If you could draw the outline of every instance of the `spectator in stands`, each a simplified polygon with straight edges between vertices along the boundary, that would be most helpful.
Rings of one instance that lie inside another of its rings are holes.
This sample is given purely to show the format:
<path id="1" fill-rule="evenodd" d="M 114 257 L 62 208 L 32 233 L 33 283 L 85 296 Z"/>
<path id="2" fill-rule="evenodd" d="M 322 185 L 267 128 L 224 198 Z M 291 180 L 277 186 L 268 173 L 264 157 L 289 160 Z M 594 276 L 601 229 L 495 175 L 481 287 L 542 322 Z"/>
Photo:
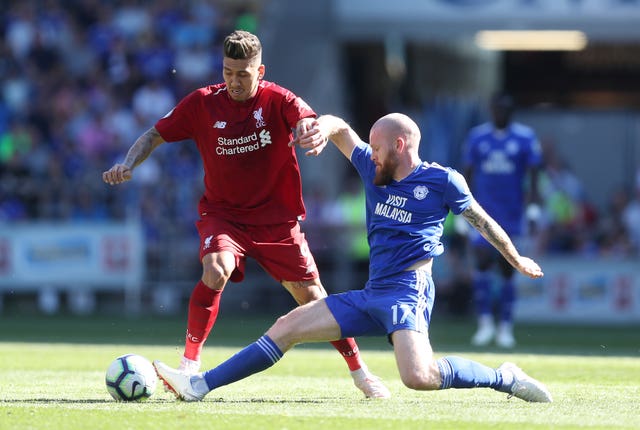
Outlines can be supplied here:
<path id="1" fill-rule="evenodd" d="M 627 257 L 633 253 L 633 246 L 632 238 L 625 222 L 625 212 L 630 204 L 630 198 L 629 191 L 624 187 L 617 187 L 611 194 L 606 210 L 603 214 L 599 227 L 598 244 L 599 253 L 604 256 Z"/>
<path id="2" fill-rule="evenodd" d="M 624 209 L 622 214 L 623 222 L 629 234 L 635 256 L 640 255 L 640 169 L 639 167 L 636 177 L 635 185 L 633 189 L 632 197 Z"/>
<path id="3" fill-rule="evenodd" d="M 553 144 L 546 142 L 543 147 L 544 168 L 540 171 L 539 186 L 541 198 L 544 202 L 543 211 L 543 220 L 537 232 L 537 242 L 541 250 L 548 253 L 579 253 L 587 255 L 594 253 L 594 242 L 591 232 L 596 229 L 598 214 L 587 198 L 583 184 L 572 170 L 565 158 L 561 156 Z"/>

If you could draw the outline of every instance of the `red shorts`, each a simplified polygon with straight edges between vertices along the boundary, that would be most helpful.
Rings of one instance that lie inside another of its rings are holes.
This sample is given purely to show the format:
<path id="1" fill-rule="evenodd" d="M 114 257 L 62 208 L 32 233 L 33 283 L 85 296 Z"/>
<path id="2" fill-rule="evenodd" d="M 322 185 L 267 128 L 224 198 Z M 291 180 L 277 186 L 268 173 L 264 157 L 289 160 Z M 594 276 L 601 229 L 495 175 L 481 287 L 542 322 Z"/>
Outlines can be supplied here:
<path id="1" fill-rule="evenodd" d="M 204 216 L 195 223 L 200 236 L 200 260 L 207 254 L 222 251 L 230 251 L 235 255 L 236 267 L 231 276 L 231 281 L 240 283 L 244 278 L 245 263 L 247 257 L 253 258 L 277 281 L 303 281 L 317 279 L 319 275 L 314 259 L 309 249 L 305 236 L 301 231 L 299 223 L 294 221 L 288 223 L 271 225 L 248 225 L 235 223 L 210 216 Z"/>

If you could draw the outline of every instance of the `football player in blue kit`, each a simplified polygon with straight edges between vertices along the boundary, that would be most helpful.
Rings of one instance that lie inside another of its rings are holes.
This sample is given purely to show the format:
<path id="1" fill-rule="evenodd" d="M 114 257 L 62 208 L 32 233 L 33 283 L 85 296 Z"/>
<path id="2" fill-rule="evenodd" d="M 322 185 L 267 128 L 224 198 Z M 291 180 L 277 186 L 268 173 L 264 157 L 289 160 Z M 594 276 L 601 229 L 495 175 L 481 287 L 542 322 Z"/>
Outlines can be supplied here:
<path id="1" fill-rule="evenodd" d="M 551 402 L 551 394 L 542 383 L 530 377 L 513 363 L 506 363 L 494 368 L 457 356 L 434 358 L 428 335 L 435 292 L 431 272 L 433 259 L 444 252 L 440 238 L 443 232 L 443 223 L 449 211 L 461 215 L 487 238 L 518 271 L 534 279 L 543 276 L 541 268 L 533 260 L 520 255 L 504 231 L 473 198 L 462 175 L 455 170 L 420 160 L 418 152 L 421 134 L 417 124 L 406 115 L 396 113 L 383 116 L 372 126 L 369 137 L 370 144 L 365 143 L 343 119 L 329 115 L 320 116 L 308 129 L 300 129 L 293 143 L 307 150 L 306 155 L 319 155 L 330 139 L 351 162 L 363 180 L 366 197 L 366 222 L 370 247 L 370 264 L 369 279 L 364 288 L 333 295 L 298 307 L 276 321 L 262 337 L 213 369 L 189 377 L 159 361 L 154 362 L 158 375 L 173 391 L 178 399 L 198 402 L 210 391 L 271 367 L 290 349 L 298 343 L 327 341 L 352 336 L 376 335 L 387 336 L 393 346 L 401 380 L 407 387 L 417 390 L 432 390 L 487 387 L 532 402 Z"/>
<path id="2" fill-rule="evenodd" d="M 540 143 L 531 127 L 512 121 L 514 105 L 512 98 L 505 94 L 496 94 L 490 100 L 491 121 L 472 128 L 468 135 L 464 158 L 465 174 L 475 198 L 488 214 L 500 224 L 515 243 L 524 234 L 525 209 L 525 183 L 529 185 L 530 214 L 535 215 L 538 200 L 537 179 L 541 158 Z M 477 330 L 470 342 L 476 346 L 484 346 L 495 340 L 498 347 L 513 348 L 516 342 L 513 332 L 513 312 L 516 296 L 513 266 L 499 254 L 493 246 L 476 231 L 472 230 L 470 236 L 474 268 L 472 275 L 472 285 L 478 322 Z M 498 326 L 494 323 L 493 308 L 494 302 L 492 269 L 497 269 L 497 293 Z"/>

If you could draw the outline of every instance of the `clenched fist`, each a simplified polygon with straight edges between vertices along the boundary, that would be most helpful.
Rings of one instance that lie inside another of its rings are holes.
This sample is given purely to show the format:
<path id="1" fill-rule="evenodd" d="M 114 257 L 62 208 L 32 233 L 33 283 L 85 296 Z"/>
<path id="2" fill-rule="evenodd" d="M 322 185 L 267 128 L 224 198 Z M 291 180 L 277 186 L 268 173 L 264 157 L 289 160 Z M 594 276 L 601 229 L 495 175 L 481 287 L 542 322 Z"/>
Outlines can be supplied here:
<path id="1" fill-rule="evenodd" d="M 132 169 L 126 165 L 122 164 L 116 164 L 107 171 L 103 172 L 103 181 L 111 185 L 115 185 L 128 181 L 132 178 Z"/>

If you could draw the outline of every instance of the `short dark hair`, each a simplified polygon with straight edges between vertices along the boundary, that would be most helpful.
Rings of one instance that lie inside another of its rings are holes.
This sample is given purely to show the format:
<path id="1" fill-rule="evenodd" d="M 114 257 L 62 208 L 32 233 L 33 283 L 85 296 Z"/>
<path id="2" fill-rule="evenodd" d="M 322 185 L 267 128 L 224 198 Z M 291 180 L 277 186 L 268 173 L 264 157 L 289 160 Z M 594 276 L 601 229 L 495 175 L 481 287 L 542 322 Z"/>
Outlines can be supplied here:
<path id="1" fill-rule="evenodd" d="M 251 59 L 261 55 L 262 51 L 262 46 L 260 41 L 257 36 L 247 31 L 241 30 L 236 30 L 226 37 L 223 44 L 223 48 L 224 56 L 233 59 Z"/>

